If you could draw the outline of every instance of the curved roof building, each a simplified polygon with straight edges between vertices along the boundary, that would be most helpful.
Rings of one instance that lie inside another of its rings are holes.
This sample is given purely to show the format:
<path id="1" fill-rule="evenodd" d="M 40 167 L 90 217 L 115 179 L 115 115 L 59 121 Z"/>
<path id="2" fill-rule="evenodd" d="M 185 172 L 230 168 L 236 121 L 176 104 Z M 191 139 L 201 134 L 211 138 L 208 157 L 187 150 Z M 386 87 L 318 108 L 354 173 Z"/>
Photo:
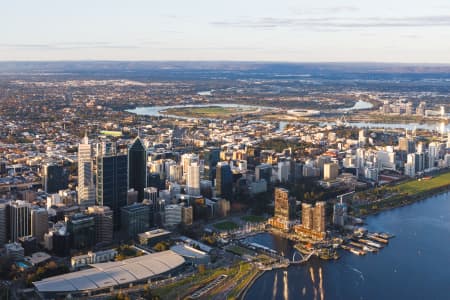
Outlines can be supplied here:
<path id="1" fill-rule="evenodd" d="M 128 286 L 134 283 L 145 282 L 152 278 L 159 277 L 174 271 L 185 263 L 185 258 L 170 250 L 128 259 L 121 261 L 94 264 L 90 265 L 93 268 L 52 277 L 39 281 L 33 283 L 36 289 L 41 295 L 76 294 L 90 294 L 94 291 L 105 291 L 115 287 Z"/>

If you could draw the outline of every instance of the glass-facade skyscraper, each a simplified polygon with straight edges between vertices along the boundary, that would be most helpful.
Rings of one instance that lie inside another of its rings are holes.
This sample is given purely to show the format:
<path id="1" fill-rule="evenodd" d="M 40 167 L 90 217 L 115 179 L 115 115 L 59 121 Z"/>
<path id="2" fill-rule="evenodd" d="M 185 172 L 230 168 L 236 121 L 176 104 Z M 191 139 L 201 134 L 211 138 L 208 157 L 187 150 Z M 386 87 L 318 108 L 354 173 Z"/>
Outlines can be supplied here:
<path id="1" fill-rule="evenodd" d="M 232 174 L 231 169 L 228 163 L 224 162 L 220 162 L 217 164 L 216 171 L 216 190 L 217 196 L 225 198 L 228 200 L 230 200 L 232 196 Z"/>
<path id="2" fill-rule="evenodd" d="M 99 206 L 107 206 L 113 210 L 113 218 L 114 230 L 120 230 L 120 213 L 121 208 L 127 205 L 127 193 L 128 189 L 127 184 L 127 176 L 128 156 L 124 153 L 116 153 L 115 146 L 107 145 L 99 145 L 97 156 L 97 184 L 96 188 L 97 192 L 97 201 Z"/>
<path id="3" fill-rule="evenodd" d="M 138 136 L 128 150 L 128 188 L 136 190 L 138 193 L 138 201 L 141 202 L 144 198 L 144 189 L 147 185 L 147 153 L 146 148 L 141 140 Z"/>

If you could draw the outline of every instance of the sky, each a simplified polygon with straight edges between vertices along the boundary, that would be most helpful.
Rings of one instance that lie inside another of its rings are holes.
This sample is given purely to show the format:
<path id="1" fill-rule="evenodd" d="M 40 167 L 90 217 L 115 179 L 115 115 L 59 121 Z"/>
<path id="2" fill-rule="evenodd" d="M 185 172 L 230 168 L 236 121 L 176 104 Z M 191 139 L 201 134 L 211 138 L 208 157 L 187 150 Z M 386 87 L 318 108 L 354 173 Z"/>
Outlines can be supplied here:
<path id="1" fill-rule="evenodd" d="M 450 0 L 322 0 L 318 1 L 304 0 L 119 0 L 0 0 L 0 60 L 218 60 L 309 62 L 392 62 L 415 63 L 450 63 Z"/>

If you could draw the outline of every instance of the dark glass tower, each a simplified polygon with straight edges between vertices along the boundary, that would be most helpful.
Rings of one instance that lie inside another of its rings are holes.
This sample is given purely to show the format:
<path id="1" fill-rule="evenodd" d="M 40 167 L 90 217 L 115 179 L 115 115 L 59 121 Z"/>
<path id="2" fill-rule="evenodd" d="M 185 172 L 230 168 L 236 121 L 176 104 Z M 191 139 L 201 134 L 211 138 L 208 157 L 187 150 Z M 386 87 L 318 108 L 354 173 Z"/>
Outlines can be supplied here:
<path id="1" fill-rule="evenodd" d="M 144 198 L 144 189 L 147 185 L 147 165 L 146 167 L 147 159 L 147 152 L 145 147 L 143 143 L 138 136 L 128 150 L 128 188 L 132 190 L 132 188 L 138 192 L 138 200 L 141 202 Z"/>
<path id="2" fill-rule="evenodd" d="M 51 163 L 44 165 L 43 176 L 43 180 L 44 190 L 48 193 L 57 193 L 59 190 L 66 189 L 68 184 L 68 175 L 63 166 L 58 165 L 56 164 Z"/>
<path id="3" fill-rule="evenodd" d="M 205 173 L 206 178 L 210 180 L 214 180 L 216 173 L 216 166 L 219 161 L 220 161 L 220 148 L 210 147 L 205 149 L 204 153 Z"/>
<path id="4" fill-rule="evenodd" d="M 232 174 L 231 169 L 228 163 L 224 162 L 220 162 L 217 164 L 216 171 L 216 190 L 217 196 L 222 197 L 228 200 L 230 200 L 232 196 Z"/>
<path id="5" fill-rule="evenodd" d="M 104 145 L 100 145 L 97 160 L 97 201 L 99 206 L 107 206 L 113 210 L 113 218 L 114 230 L 116 231 L 120 229 L 120 220 L 121 208 L 127 205 L 127 193 L 128 189 L 127 184 L 127 174 L 128 158 L 125 153 L 115 153 L 115 147 L 104 147 Z"/>

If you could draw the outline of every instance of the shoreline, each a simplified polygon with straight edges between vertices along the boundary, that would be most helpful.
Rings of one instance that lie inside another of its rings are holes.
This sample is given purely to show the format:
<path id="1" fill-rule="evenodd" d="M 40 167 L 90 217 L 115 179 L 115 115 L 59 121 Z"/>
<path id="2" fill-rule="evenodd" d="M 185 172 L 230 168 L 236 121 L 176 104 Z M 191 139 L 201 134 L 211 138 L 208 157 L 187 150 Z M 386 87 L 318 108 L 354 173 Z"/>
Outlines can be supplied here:
<path id="1" fill-rule="evenodd" d="M 400 208 L 405 207 L 418 202 L 425 200 L 429 198 L 450 192 L 450 182 L 447 186 L 432 190 L 427 192 L 409 196 L 407 197 L 410 199 L 408 203 L 400 204 L 396 206 L 383 208 L 375 212 L 371 212 L 367 214 L 361 215 L 356 215 L 356 217 L 364 217 L 373 216 L 381 213 Z M 266 271 L 262 271 L 261 273 L 254 277 L 242 291 L 241 295 L 239 295 L 236 299 L 244 300 L 246 295 L 248 291 L 253 285 Z"/>
<path id="2" fill-rule="evenodd" d="M 389 207 L 384 207 L 380 208 L 375 211 L 373 211 L 363 214 L 355 214 L 354 217 L 366 217 L 374 215 L 391 210 L 392 210 L 410 205 L 424 200 L 430 197 L 431 197 L 450 192 L 450 183 L 444 187 L 440 187 L 429 191 L 423 192 L 417 194 L 404 196 L 404 200 L 402 200 L 407 202 L 405 203 L 401 202 L 397 205 Z"/>
<path id="3" fill-rule="evenodd" d="M 245 286 L 237 296 L 236 299 L 240 300 L 244 300 L 246 295 L 248 291 L 253 285 L 256 281 L 258 279 L 266 272 L 265 270 L 261 270 L 260 273 L 259 273 L 251 279 L 249 283 Z"/>

